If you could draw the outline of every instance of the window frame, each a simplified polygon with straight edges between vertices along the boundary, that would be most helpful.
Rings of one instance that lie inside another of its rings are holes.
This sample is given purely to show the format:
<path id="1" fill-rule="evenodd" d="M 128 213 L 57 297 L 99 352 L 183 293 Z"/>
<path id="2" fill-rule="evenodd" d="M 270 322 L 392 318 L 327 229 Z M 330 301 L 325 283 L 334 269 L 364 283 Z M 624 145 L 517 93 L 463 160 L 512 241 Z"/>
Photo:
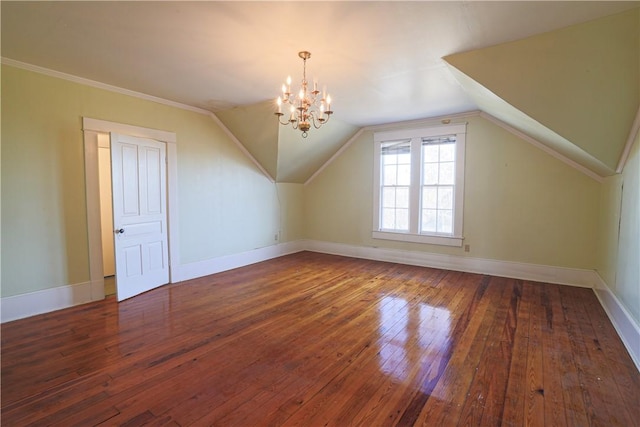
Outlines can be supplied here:
<path id="1" fill-rule="evenodd" d="M 374 161 L 373 228 L 372 237 L 376 239 L 393 240 L 409 242 L 461 247 L 463 240 L 464 180 L 466 135 L 466 123 L 459 123 L 450 125 L 380 131 L 374 133 Z M 420 233 L 421 200 L 420 199 L 423 186 L 422 181 L 422 169 L 423 165 L 422 150 L 423 139 L 428 138 L 441 137 L 455 134 L 456 140 L 454 196 L 453 205 L 453 233 Z M 409 208 L 409 228 L 407 232 L 381 229 L 380 219 L 381 215 L 381 170 L 382 164 L 381 148 L 383 143 L 404 140 L 411 140 L 411 174 Z"/>

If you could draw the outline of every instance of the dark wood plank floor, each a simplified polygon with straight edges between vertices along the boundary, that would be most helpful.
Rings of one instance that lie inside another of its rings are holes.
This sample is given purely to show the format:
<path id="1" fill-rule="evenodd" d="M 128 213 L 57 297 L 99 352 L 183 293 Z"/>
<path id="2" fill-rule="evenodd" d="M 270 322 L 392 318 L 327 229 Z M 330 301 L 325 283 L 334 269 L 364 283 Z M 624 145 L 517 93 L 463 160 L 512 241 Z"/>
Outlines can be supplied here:
<path id="1" fill-rule="evenodd" d="M 341 426 L 453 426 L 457 425 L 636 426 L 640 420 L 640 375 L 591 290 L 303 252 L 255 265 L 162 288 L 118 304 L 113 298 L 2 325 L 2 424 L 6 426 L 45 425 L 100 425 Z"/>

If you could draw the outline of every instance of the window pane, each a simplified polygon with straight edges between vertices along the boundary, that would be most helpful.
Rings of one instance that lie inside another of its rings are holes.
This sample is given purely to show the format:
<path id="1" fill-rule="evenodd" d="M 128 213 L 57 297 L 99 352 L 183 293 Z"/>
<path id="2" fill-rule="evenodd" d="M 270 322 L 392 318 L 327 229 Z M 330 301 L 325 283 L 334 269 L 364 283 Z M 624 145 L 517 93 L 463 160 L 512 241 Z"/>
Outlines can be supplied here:
<path id="1" fill-rule="evenodd" d="M 423 185 L 431 185 L 438 184 L 438 173 L 439 167 L 438 163 L 425 163 L 423 166 Z"/>
<path id="2" fill-rule="evenodd" d="M 385 165 L 393 164 L 397 164 L 398 156 L 394 153 L 386 153 L 382 155 L 383 163 Z"/>
<path id="3" fill-rule="evenodd" d="M 449 162 L 449 161 L 453 162 L 455 159 L 455 144 L 444 144 L 440 145 L 440 156 L 439 161 L 442 162 Z"/>
<path id="4" fill-rule="evenodd" d="M 397 181 L 397 185 L 403 185 L 407 186 L 410 185 L 411 175 L 411 169 L 410 164 L 405 164 L 407 165 L 399 165 L 397 170 L 398 174 Z"/>
<path id="5" fill-rule="evenodd" d="M 454 180 L 454 169 L 455 167 L 453 162 L 447 162 L 445 163 L 440 163 L 439 174 L 439 184 L 444 185 L 453 185 L 455 181 Z"/>
<path id="6" fill-rule="evenodd" d="M 400 164 L 410 164 L 411 162 L 411 157 L 409 152 L 398 155 L 397 163 Z"/>
<path id="7" fill-rule="evenodd" d="M 452 187 L 438 187 L 438 196 L 437 209 L 453 209 L 453 191 Z"/>
<path id="8" fill-rule="evenodd" d="M 381 213 L 382 215 L 381 228 L 384 229 L 394 229 L 395 223 L 395 209 L 389 208 L 383 208 Z"/>
<path id="9" fill-rule="evenodd" d="M 439 160 L 439 146 L 437 145 L 431 145 L 425 144 L 427 145 L 423 145 L 423 162 L 438 162 Z"/>
<path id="10" fill-rule="evenodd" d="M 395 196 L 396 189 L 393 187 L 384 187 L 382 190 L 382 197 L 381 204 L 383 208 L 395 208 L 396 205 Z"/>
<path id="11" fill-rule="evenodd" d="M 436 216 L 437 211 L 432 209 L 422 209 L 422 217 L 421 232 L 436 232 L 436 226 L 437 214 Z"/>
<path id="12" fill-rule="evenodd" d="M 423 209 L 437 209 L 437 187 L 423 187 L 422 201 L 422 205 Z"/>
<path id="13" fill-rule="evenodd" d="M 395 165 L 385 165 L 383 169 L 383 185 L 387 186 L 390 185 L 396 185 L 397 183 L 397 166 Z"/>
<path id="14" fill-rule="evenodd" d="M 395 203 L 397 208 L 403 208 L 408 209 L 409 207 L 409 188 L 397 188 L 396 191 L 396 199 Z"/>
<path id="15" fill-rule="evenodd" d="M 407 209 L 397 209 L 396 212 L 396 225 L 395 229 L 397 230 L 408 231 L 409 229 L 409 210 Z"/>
<path id="16" fill-rule="evenodd" d="M 453 225 L 452 216 L 452 210 L 438 210 L 437 213 L 437 232 L 446 233 L 452 233 L 452 228 L 453 230 L 452 223 Z"/>

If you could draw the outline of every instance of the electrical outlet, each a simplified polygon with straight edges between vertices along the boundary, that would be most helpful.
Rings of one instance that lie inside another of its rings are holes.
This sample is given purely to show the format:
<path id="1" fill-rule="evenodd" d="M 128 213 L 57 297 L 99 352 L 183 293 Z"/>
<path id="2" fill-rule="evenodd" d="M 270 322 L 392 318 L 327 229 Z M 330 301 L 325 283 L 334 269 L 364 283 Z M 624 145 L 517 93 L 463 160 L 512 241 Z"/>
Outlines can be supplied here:
<path id="1" fill-rule="evenodd" d="M 464 251 L 466 252 L 470 252 L 470 245 L 468 244 L 467 243 L 464 247 Z"/>
<path id="2" fill-rule="evenodd" d="M 274 236 L 274 241 L 278 241 L 278 235 L 277 232 Z"/>

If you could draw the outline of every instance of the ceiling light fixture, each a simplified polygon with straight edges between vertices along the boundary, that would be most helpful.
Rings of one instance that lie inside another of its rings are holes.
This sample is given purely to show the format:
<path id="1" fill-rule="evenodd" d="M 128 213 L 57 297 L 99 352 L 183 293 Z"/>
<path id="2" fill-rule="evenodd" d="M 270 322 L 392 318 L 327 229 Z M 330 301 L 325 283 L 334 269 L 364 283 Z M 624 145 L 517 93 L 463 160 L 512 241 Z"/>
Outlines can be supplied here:
<path id="1" fill-rule="evenodd" d="M 312 91 L 309 89 L 306 77 L 306 61 L 310 58 L 311 53 L 307 51 L 301 51 L 297 55 L 303 59 L 303 77 L 301 83 L 301 87 L 296 96 L 292 95 L 291 86 L 291 76 L 287 77 L 286 84 L 282 84 L 282 96 L 279 96 L 277 100 L 278 111 L 274 113 L 278 118 L 279 123 L 283 125 L 291 124 L 294 129 L 301 129 L 303 138 L 306 138 L 310 129 L 312 124 L 316 129 L 320 128 L 323 124 L 327 123 L 333 113 L 331 109 L 331 97 L 326 94 L 326 89 L 323 90 L 321 98 L 319 98 L 320 93 L 317 82 L 314 78 Z M 286 115 L 282 111 L 282 104 L 289 104 L 290 108 L 290 113 L 289 118 L 283 121 L 282 116 Z"/>

